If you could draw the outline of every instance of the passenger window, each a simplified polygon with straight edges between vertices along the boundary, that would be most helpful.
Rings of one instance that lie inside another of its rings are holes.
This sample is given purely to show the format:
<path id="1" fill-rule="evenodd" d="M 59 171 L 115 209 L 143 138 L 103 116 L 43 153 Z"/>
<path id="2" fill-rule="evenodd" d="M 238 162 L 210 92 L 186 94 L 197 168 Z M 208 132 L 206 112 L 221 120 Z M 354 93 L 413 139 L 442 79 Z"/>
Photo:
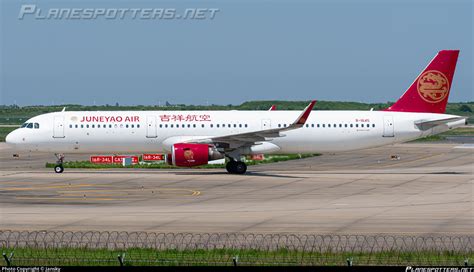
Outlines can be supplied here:
<path id="1" fill-rule="evenodd" d="M 92 124 L 92 128 L 95 128 L 95 126 L 96 125 Z"/>
<path id="2" fill-rule="evenodd" d="M 76 123 L 75 128 L 78 128 L 78 125 Z"/>
<path id="3" fill-rule="evenodd" d="M 216 124 L 216 127 L 219 128 L 220 127 L 219 124 Z"/>
<path id="4" fill-rule="evenodd" d="M 347 129 L 348 125 L 347 124 L 344 125 Z"/>
<path id="5" fill-rule="evenodd" d="M 87 123 L 86 128 L 89 128 L 89 125 Z"/>
<path id="6" fill-rule="evenodd" d="M 342 124 L 339 124 L 340 129 L 342 126 Z"/>
<path id="7" fill-rule="evenodd" d="M 308 128 L 309 126 L 309 124 L 304 125 Z"/>
<path id="8" fill-rule="evenodd" d="M 314 124 L 311 124 L 311 127 L 314 128 Z"/>
<path id="9" fill-rule="evenodd" d="M 239 124 L 239 128 L 243 127 L 242 126 L 242 124 Z"/>
<path id="10" fill-rule="evenodd" d="M 72 128 L 73 127 L 71 123 L 69 126 L 69 128 Z"/>
<path id="11" fill-rule="evenodd" d="M 162 128 L 162 124 L 160 124 L 159 127 Z M 132 124 L 132 126 L 133 126 L 133 125 Z"/>
<path id="12" fill-rule="evenodd" d="M 357 127 L 358 127 L 358 124 L 354 125 Z"/>
<path id="13" fill-rule="evenodd" d="M 320 124 L 317 124 L 317 128 L 321 127 L 320 126 Z"/>
<path id="14" fill-rule="evenodd" d="M 140 128 L 140 126 L 141 125 L 137 124 L 137 128 Z"/>
<path id="15" fill-rule="evenodd" d="M 328 124 L 328 128 L 331 127 L 331 124 Z"/>
<path id="16" fill-rule="evenodd" d="M 173 128 L 173 124 L 172 125 L 171 123 L 170 128 Z"/>
<path id="17" fill-rule="evenodd" d="M 322 124 L 322 127 L 325 128 L 325 124 Z"/>
<path id="18" fill-rule="evenodd" d="M 193 128 L 196 128 L 196 124 L 193 124 Z"/>
<path id="19" fill-rule="evenodd" d="M 182 124 L 182 128 L 185 128 L 185 124 Z"/>
<path id="20" fill-rule="evenodd" d="M 353 124 L 350 124 L 351 129 L 353 126 Z"/>
<path id="21" fill-rule="evenodd" d="M 213 124 L 210 124 L 210 127 L 213 128 Z"/>
<path id="22" fill-rule="evenodd" d="M 131 124 L 131 128 L 134 128 L 134 124 Z M 161 123 L 160 126 L 161 128 Z"/>
<path id="23" fill-rule="evenodd" d="M 129 126 L 130 125 L 126 124 L 126 128 L 129 128 Z"/>
<path id="24" fill-rule="evenodd" d="M 249 125 L 245 124 L 245 128 L 249 127 L 247 126 Z"/>
<path id="25" fill-rule="evenodd" d="M 84 128 L 84 126 L 85 125 L 81 124 L 81 128 Z"/>
<path id="26" fill-rule="evenodd" d="M 168 128 L 168 124 L 165 124 L 165 128 Z"/>
<path id="27" fill-rule="evenodd" d="M 233 125 L 235 129 L 237 126 L 236 124 Z"/>
<path id="28" fill-rule="evenodd" d="M 372 124 L 373 129 L 375 126 L 375 124 Z"/>
<path id="29" fill-rule="evenodd" d="M 112 124 L 109 124 L 109 128 L 112 128 Z"/>
<path id="30" fill-rule="evenodd" d="M 203 128 L 206 126 L 203 124 L 200 126 Z"/>
<path id="31" fill-rule="evenodd" d="M 281 126 L 281 124 L 278 124 L 278 128 L 282 127 Z"/>

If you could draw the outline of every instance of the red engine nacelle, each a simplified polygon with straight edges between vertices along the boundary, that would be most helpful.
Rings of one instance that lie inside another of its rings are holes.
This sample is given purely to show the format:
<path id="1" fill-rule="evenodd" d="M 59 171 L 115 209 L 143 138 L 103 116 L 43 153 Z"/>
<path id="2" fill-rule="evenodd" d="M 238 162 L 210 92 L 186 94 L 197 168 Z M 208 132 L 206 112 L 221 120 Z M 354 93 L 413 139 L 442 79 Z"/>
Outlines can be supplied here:
<path id="1" fill-rule="evenodd" d="M 171 154 L 167 154 L 167 163 L 171 165 L 179 166 L 184 167 L 190 167 L 195 166 L 204 165 L 208 163 L 208 161 L 224 158 L 224 155 L 217 151 L 212 145 L 204 144 L 181 143 L 177 143 L 172 146 Z"/>

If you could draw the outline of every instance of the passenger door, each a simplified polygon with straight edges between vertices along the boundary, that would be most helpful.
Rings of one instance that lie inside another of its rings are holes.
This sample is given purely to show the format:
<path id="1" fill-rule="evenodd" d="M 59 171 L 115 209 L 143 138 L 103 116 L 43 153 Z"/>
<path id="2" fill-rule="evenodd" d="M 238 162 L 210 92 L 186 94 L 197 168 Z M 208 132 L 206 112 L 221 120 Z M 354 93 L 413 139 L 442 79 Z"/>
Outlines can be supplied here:
<path id="1" fill-rule="evenodd" d="M 393 116 L 384 116 L 384 118 L 383 137 L 394 137 L 394 127 Z"/>
<path id="2" fill-rule="evenodd" d="M 53 130 L 53 138 L 65 138 L 64 129 L 64 117 L 62 116 L 56 116 L 54 117 Z"/>
<path id="3" fill-rule="evenodd" d="M 157 120 L 156 116 L 147 116 L 147 128 L 146 137 L 149 138 L 156 138 L 157 136 Z"/>

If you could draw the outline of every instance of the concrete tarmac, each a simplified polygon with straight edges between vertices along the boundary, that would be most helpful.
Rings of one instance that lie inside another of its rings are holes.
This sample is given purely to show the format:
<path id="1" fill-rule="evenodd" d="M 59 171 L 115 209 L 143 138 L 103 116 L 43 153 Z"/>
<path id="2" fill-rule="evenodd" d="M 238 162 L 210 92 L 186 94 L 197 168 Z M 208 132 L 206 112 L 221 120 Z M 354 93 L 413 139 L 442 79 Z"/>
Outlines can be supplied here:
<path id="1" fill-rule="evenodd" d="M 50 169 L 43 168 L 45 161 L 54 162 L 53 155 L 30 155 L 22 154 L 16 159 L 12 158 L 12 150 L 0 143 L 0 228 L 15 230 L 98 230 L 168 232 L 220 232 L 346 234 L 389 234 L 412 235 L 474 234 L 473 176 L 474 166 L 474 150 L 471 145 L 445 144 L 409 143 L 348 153 L 331 154 L 305 159 L 250 167 L 247 175 L 230 175 L 225 173 L 225 169 L 190 169 L 168 170 L 132 169 L 108 169 L 102 170 L 68 169 L 62 174 L 56 174 Z M 88 156 L 68 156 L 66 160 L 83 160 Z M 390 154 L 400 155 L 400 160 L 390 160 Z"/>

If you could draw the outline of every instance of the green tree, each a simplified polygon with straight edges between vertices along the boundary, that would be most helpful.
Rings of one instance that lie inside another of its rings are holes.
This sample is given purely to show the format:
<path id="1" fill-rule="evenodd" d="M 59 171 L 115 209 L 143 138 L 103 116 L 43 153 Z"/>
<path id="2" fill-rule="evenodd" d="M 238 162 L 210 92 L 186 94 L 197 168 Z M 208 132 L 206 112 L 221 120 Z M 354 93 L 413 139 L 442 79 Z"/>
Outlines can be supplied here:
<path id="1" fill-rule="evenodd" d="M 467 105 L 464 104 L 460 106 L 459 109 L 460 111 L 465 112 L 472 112 L 472 109 Z"/>

